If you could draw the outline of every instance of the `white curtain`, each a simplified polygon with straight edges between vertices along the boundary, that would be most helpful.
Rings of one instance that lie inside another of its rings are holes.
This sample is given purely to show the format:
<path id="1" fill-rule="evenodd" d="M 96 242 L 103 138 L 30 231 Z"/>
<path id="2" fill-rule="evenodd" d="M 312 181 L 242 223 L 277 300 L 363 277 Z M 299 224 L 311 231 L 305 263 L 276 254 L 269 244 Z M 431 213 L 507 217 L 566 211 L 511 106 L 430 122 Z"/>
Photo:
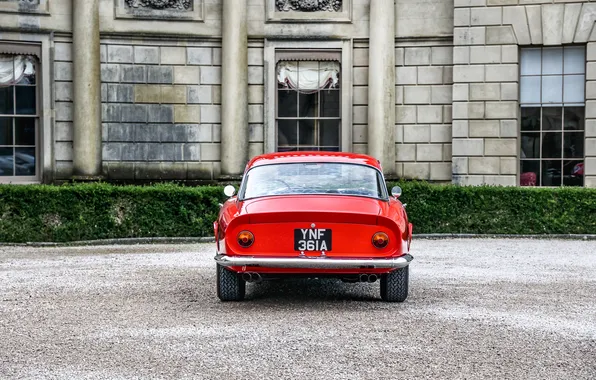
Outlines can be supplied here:
<path id="1" fill-rule="evenodd" d="M 339 62 L 331 61 L 280 61 L 277 67 L 278 82 L 290 88 L 302 93 L 313 93 L 319 91 L 327 86 L 336 87 L 339 82 L 339 75 L 340 67 Z"/>
<path id="2" fill-rule="evenodd" d="M 32 57 L 20 55 L 0 55 L 0 86 L 8 86 L 20 82 L 25 75 L 31 75 L 35 73 L 35 70 Z"/>

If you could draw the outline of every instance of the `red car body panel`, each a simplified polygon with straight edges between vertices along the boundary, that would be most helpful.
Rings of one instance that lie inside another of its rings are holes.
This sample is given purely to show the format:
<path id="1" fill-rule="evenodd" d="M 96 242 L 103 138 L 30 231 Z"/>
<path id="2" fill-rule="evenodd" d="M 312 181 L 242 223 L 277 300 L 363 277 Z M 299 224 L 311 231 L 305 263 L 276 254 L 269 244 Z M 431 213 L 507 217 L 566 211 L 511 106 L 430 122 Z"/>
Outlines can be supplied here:
<path id="1" fill-rule="evenodd" d="M 267 196 L 239 201 L 237 196 L 230 197 L 223 205 L 217 220 L 214 225 L 217 253 L 233 256 L 272 257 L 297 257 L 301 252 L 294 249 L 294 229 L 311 230 L 313 222 L 317 229 L 332 229 L 332 249 L 324 252 L 328 258 L 389 258 L 401 256 L 408 253 L 412 236 L 412 226 L 409 222 L 404 207 L 400 201 L 390 196 L 386 200 L 361 196 L 313 194 Z M 379 162 L 370 156 L 346 153 L 313 152 L 305 153 L 291 152 L 293 153 L 277 153 L 259 156 L 248 163 L 245 173 L 255 166 L 277 163 L 331 162 L 342 163 L 354 163 L 370 166 L 382 172 Z M 393 269 L 380 268 L 368 269 L 324 269 L 268 268 L 258 267 L 260 273 L 309 274 L 324 273 L 335 274 L 376 273 L 380 274 L 389 272 Z M 254 234 L 254 243 L 248 248 L 241 247 L 236 240 L 237 235 L 246 229 Z M 381 250 L 372 245 L 372 236 L 378 232 L 385 232 L 389 237 L 389 244 Z M 237 272 L 255 271 L 255 267 L 245 266 L 233 266 L 228 268 Z M 321 251 L 307 252 L 306 256 L 321 256 Z"/>

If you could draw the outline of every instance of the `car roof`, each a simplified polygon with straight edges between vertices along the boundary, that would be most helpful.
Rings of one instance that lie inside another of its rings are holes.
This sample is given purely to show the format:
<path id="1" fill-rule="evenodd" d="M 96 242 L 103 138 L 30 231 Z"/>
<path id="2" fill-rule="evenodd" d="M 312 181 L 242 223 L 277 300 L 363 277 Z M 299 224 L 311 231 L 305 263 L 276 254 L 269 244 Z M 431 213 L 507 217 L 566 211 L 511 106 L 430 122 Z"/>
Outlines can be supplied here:
<path id="1" fill-rule="evenodd" d="M 316 162 L 345 163 L 354 163 L 368 165 L 376 168 L 382 171 L 381 165 L 378 159 L 368 155 L 346 152 L 333 152 L 311 151 L 304 151 L 300 152 L 279 152 L 264 154 L 256 156 L 249 161 L 246 167 L 247 170 L 253 167 L 270 164 L 285 163 Z"/>

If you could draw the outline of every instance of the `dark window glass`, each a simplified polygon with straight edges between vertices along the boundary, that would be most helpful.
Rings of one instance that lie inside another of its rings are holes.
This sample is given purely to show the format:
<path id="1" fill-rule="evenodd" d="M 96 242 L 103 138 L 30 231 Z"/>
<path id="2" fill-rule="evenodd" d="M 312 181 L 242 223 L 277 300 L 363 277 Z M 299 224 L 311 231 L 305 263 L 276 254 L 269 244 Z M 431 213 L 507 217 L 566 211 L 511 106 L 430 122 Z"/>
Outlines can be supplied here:
<path id="1" fill-rule="evenodd" d="M 315 145 L 315 128 L 316 120 L 299 120 L 298 139 L 299 145 Z"/>
<path id="2" fill-rule="evenodd" d="M 523 107 L 521 110 L 521 131 L 540 131 L 540 107 Z"/>
<path id="3" fill-rule="evenodd" d="M 0 145 L 13 145 L 13 131 L 12 118 L 0 117 Z"/>
<path id="4" fill-rule="evenodd" d="M 523 132 L 521 135 L 521 158 L 540 158 L 540 133 L 533 133 Z"/>
<path id="5" fill-rule="evenodd" d="M 564 107 L 564 130 L 584 130 L 584 115 L 585 107 Z"/>
<path id="6" fill-rule="evenodd" d="M 20 117 L 15 119 L 15 145 L 35 145 L 35 119 L 30 117 Z"/>
<path id="7" fill-rule="evenodd" d="M 542 186 L 561 186 L 562 182 L 561 170 L 562 162 L 561 160 L 543 160 L 542 163 Z"/>
<path id="8" fill-rule="evenodd" d="M 293 146 L 297 145 L 298 141 L 297 128 L 297 120 L 278 120 L 278 146 L 286 146 L 290 145 Z"/>
<path id="9" fill-rule="evenodd" d="M 340 94 L 339 90 L 324 90 L 320 92 L 321 102 L 321 117 L 339 117 L 340 113 L 340 101 L 339 96 Z"/>
<path id="10" fill-rule="evenodd" d="M 313 94 L 299 94 L 299 117 L 319 117 L 318 104 L 318 92 Z"/>
<path id="11" fill-rule="evenodd" d="M 13 149 L 12 147 L 8 148 L 4 147 L 5 148 L 0 148 L 0 176 L 14 176 L 14 162 Z"/>
<path id="12" fill-rule="evenodd" d="M 15 167 L 17 176 L 35 176 L 35 166 L 36 160 L 34 147 L 27 148 L 21 147 L 17 147 L 15 150 Z"/>
<path id="13" fill-rule="evenodd" d="M 319 137 L 319 142 L 321 146 L 330 149 L 335 148 L 339 148 L 340 134 L 339 124 L 340 124 L 339 120 L 320 120 Z"/>
<path id="14" fill-rule="evenodd" d="M 540 184 L 540 160 L 522 160 L 520 164 L 520 186 L 535 186 Z"/>
<path id="15" fill-rule="evenodd" d="M 36 87 L 32 86 L 16 86 L 16 114 L 36 115 Z"/>
<path id="16" fill-rule="evenodd" d="M 563 160 L 563 186 L 584 186 L 584 165 L 583 161 L 579 160 Z"/>
<path id="17" fill-rule="evenodd" d="M 288 89 L 278 89 L 278 117 L 297 117 L 298 94 L 296 91 Z"/>
<path id="18" fill-rule="evenodd" d="M 564 135 L 564 147 L 563 158 L 584 158 L 584 132 L 575 132 L 571 133 L 567 132 Z"/>
<path id="19" fill-rule="evenodd" d="M 0 87 L 0 114 L 13 114 L 14 110 L 14 93 L 13 95 L 14 86 L 10 86 L 6 87 Z"/>
<path id="20" fill-rule="evenodd" d="M 562 132 L 544 132 L 542 135 L 542 158 L 562 158 Z"/>
<path id="21" fill-rule="evenodd" d="M 542 110 L 542 130 L 562 130 L 562 107 L 543 107 Z"/>

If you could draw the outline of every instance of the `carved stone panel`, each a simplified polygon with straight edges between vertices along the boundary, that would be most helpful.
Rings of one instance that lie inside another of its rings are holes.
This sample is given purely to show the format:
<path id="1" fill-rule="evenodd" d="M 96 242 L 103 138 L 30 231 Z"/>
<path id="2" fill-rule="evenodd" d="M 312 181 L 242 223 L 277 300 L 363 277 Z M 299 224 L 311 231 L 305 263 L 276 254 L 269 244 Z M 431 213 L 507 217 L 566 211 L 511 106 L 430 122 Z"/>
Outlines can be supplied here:
<path id="1" fill-rule="evenodd" d="M 30 13 L 45 14 L 49 14 L 48 4 L 48 0 L 0 0 L 0 12 L 19 13 Z"/>
<path id="2" fill-rule="evenodd" d="M 122 18 L 168 20 L 172 19 L 194 21 L 203 21 L 203 0 L 115 0 L 116 14 L 116 18 Z"/>
<path id="3" fill-rule="evenodd" d="M 276 0 L 276 9 L 279 11 L 288 11 L 311 12 L 326 11 L 337 12 L 341 11 L 342 7 L 342 0 Z"/>

